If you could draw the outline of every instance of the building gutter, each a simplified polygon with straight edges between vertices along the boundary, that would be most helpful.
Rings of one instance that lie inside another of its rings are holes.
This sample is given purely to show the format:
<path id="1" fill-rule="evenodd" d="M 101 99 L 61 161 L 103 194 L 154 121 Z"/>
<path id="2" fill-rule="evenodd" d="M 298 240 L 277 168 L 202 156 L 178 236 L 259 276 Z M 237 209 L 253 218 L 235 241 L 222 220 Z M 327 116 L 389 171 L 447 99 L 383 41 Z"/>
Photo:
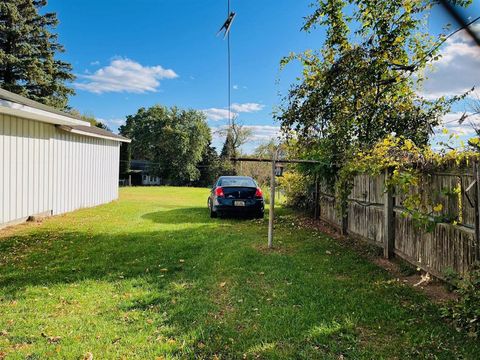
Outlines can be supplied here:
<path id="1" fill-rule="evenodd" d="M 58 125 L 74 125 L 92 126 L 88 122 L 80 120 L 75 119 L 71 117 L 66 116 L 35 108 L 25 105 L 17 103 L 2 99 L 0 99 L 0 113 L 19 117 L 51 124 Z"/>
<path id="2" fill-rule="evenodd" d="M 84 131 L 70 127 L 71 126 L 58 125 L 57 128 L 70 133 L 79 135 L 97 138 L 105 139 L 114 141 L 127 143 L 131 143 L 131 140 L 129 139 L 103 135 Z"/>

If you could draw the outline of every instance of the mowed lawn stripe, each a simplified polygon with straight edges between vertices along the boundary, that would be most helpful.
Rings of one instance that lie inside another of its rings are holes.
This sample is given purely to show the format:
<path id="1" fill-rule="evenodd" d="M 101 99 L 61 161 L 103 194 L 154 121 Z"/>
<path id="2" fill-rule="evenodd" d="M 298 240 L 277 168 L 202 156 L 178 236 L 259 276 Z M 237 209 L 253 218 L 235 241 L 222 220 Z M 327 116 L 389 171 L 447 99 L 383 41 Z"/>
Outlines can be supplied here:
<path id="1" fill-rule="evenodd" d="M 118 202 L 49 219 L 40 224 L 30 224 L 6 231 L 0 242 L 0 354 L 8 359 L 81 359 L 91 354 L 97 359 L 214 358 L 330 359 L 413 358 L 475 358 L 480 350 L 479 343 L 458 333 L 441 319 L 439 308 L 419 293 L 392 278 L 384 271 L 323 234 L 299 226 L 295 214 L 280 208 L 275 235 L 275 250 L 266 250 L 267 220 L 210 219 L 206 207 L 207 189 L 155 187 L 149 188 L 123 188 Z"/>

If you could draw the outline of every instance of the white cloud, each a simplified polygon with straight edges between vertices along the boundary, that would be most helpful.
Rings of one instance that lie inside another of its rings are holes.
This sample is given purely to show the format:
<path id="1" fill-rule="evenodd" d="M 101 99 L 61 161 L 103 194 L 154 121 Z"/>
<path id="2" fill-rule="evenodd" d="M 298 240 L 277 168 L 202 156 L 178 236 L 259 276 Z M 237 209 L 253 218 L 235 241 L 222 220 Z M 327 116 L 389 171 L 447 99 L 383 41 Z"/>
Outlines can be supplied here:
<path id="1" fill-rule="evenodd" d="M 97 61 L 93 61 L 89 64 L 92 66 L 96 66 L 100 65 L 100 63 L 97 59 Z"/>
<path id="2" fill-rule="evenodd" d="M 427 78 L 420 93 L 427 98 L 432 99 L 442 96 L 451 96 L 463 94 L 475 86 L 480 86 L 480 49 L 473 41 L 465 31 L 461 31 L 447 41 L 441 52 L 442 56 L 439 60 L 433 63 L 433 69 L 425 71 Z"/>
<path id="3" fill-rule="evenodd" d="M 244 125 L 243 127 L 252 131 L 252 135 L 250 139 L 251 142 L 267 142 L 280 136 L 280 127 L 276 126 L 264 125 Z M 227 129 L 229 127 L 226 125 L 216 127 L 212 127 L 212 132 L 215 138 L 223 138 L 222 131 Z"/>
<path id="4" fill-rule="evenodd" d="M 242 113 L 248 113 L 261 111 L 264 107 L 264 105 L 257 103 L 245 103 L 241 104 L 237 103 L 233 103 L 235 104 L 232 104 L 232 109 L 237 112 Z"/>
<path id="5" fill-rule="evenodd" d="M 459 125 L 459 118 L 460 120 L 465 113 L 459 112 L 452 113 L 446 114 L 442 120 L 442 124 L 435 129 L 436 137 L 441 137 L 445 134 L 442 133 L 443 129 L 447 129 L 450 134 L 469 137 L 475 135 L 474 126 L 480 128 L 480 115 L 472 115 L 472 113 L 467 112 L 465 115 L 467 116 L 463 123 Z"/>
<path id="6" fill-rule="evenodd" d="M 278 138 L 280 135 L 280 127 L 276 126 L 260 125 L 250 125 L 244 126 L 252 131 L 252 140 L 255 141 L 260 141 L 262 142 L 267 141 Z"/>
<path id="7" fill-rule="evenodd" d="M 231 114 L 232 118 L 237 117 L 241 113 L 249 113 L 261 111 L 264 107 L 264 105 L 256 103 L 245 103 L 241 104 L 237 103 L 233 103 L 231 108 L 232 108 Z M 213 121 L 228 120 L 228 113 L 229 113 L 228 109 L 220 108 L 210 108 L 202 110 L 206 115 L 208 119 Z"/>
<path id="8" fill-rule="evenodd" d="M 81 75 L 78 77 L 86 81 L 76 83 L 76 87 L 80 89 L 99 94 L 107 92 L 124 92 L 135 93 L 156 92 L 160 84 L 160 80 L 167 79 L 172 79 L 179 76 L 171 69 L 165 69 L 159 65 L 150 67 L 144 66 L 137 62 L 126 58 L 119 58 L 111 61 L 110 65 L 99 69 L 90 75 Z"/>
<path id="9" fill-rule="evenodd" d="M 125 119 L 107 119 L 99 118 L 97 119 L 100 123 L 101 122 L 108 126 L 108 128 L 114 132 L 118 132 L 119 127 L 125 124 Z"/>
<path id="10" fill-rule="evenodd" d="M 245 128 L 248 128 L 252 130 L 252 136 L 249 142 L 242 146 L 242 152 L 248 154 L 252 153 L 258 145 L 269 142 L 270 140 L 280 138 L 280 128 L 276 126 L 266 125 L 245 125 Z M 222 149 L 225 139 L 225 132 L 221 130 L 227 129 L 227 125 L 221 125 L 223 126 L 211 127 L 213 138 L 212 144 L 218 151 Z"/>
<path id="11" fill-rule="evenodd" d="M 214 121 L 227 120 L 228 118 L 229 113 L 228 109 L 213 108 L 209 108 L 209 109 L 202 110 L 206 115 L 208 119 Z M 234 117 L 238 115 L 238 114 L 232 111 L 231 116 Z"/>

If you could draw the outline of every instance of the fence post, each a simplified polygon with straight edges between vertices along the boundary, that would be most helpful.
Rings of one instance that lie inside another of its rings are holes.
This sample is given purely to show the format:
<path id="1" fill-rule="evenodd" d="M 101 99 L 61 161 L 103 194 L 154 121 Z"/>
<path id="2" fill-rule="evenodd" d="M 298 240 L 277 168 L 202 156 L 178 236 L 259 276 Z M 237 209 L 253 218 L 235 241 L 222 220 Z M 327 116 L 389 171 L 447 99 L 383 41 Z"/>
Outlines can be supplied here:
<path id="1" fill-rule="evenodd" d="M 387 259 L 393 258 L 394 254 L 395 239 L 394 226 L 395 226 L 394 219 L 394 203 L 393 190 L 386 188 L 384 195 L 384 257 Z M 385 186 L 388 179 L 391 175 L 391 169 L 385 169 Z"/>
<path id="2" fill-rule="evenodd" d="M 348 213 L 347 213 L 343 215 L 342 214 L 341 225 L 341 234 L 344 236 L 348 235 Z"/>
<path id="3" fill-rule="evenodd" d="M 474 180 L 476 181 L 475 188 L 475 199 L 474 203 L 475 209 L 475 236 L 474 241 L 476 261 L 480 261 L 480 208 L 479 210 L 480 204 L 480 180 L 479 165 L 476 159 L 473 163 L 473 168 Z"/>
<path id="4" fill-rule="evenodd" d="M 315 175 L 315 183 L 314 202 L 314 218 L 315 220 L 319 220 L 320 216 L 319 199 L 319 186 L 318 175 Z"/>
<path id="5" fill-rule="evenodd" d="M 349 213 L 348 211 L 349 205 L 348 196 L 345 204 L 346 208 L 344 210 L 343 208 L 343 204 L 341 204 L 342 208 L 341 214 L 342 212 L 341 223 L 341 235 L 346 236 L 348 235 L 348 217 Z M 335 204 L 337 207 L 337 199 L 335 196 Z"/>

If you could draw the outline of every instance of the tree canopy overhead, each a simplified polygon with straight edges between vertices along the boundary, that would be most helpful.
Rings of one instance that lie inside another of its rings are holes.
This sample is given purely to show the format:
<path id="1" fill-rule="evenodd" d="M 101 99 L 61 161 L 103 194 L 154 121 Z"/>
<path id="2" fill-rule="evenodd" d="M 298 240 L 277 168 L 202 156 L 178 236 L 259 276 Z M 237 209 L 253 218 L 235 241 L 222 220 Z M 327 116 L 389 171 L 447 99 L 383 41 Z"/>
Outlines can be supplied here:
<path id="1" fill-rule="evenodd" d="M 307 151 L 309 157 L 316 157 L 325 161 L 324 173 L 333 173 L 357 152 L 370 148 L 377 142 L 392 133 L 412 140 L 418 145 L 426 145 L 434 127 L 438 125 L 443 115 L 450 110 L 450 105 L 459 98 L 428 100 L 418 94 L 424 79 L 422 72 L 430 61 L 436 60 L 440 54 L 438 45 L 444 38 L 430 36 L 426 29 L 426 16 L 432 6 L 433 2 L 410 0 L 319 0 L 312 15 L 306 18 L 303 30 L 308 32 L 319 26 L 326 30 L 326 40 L 320 50 L 291 55 L 282 61 L 282 67 L 296 59 L 303 65 L 303 77 L 300 82 L 292 86 L 277 116 L 285 133 L 294 133 L 302 147 L 299 151 Z M 468 1 L 459 1 L 459 5 L 466 5 Z"/>
<path id="2" fill-rule="evenodd" d="M 29 98 L 36 101 L 61 109 L 68 109 L 68 97 L 74 93 L 73 89 L 65 84 L 75 78 L 70 64 L 60 59 L 56 56 L 64 51 L 63 45 L 59 44 L 57 35 L 52 32 L 59 22 L 55 13 L 40 14 L 41 10 L 46 4 L 47 0 L 1 0 L 0 5 L 0 87 L 4 89 Z"/>

